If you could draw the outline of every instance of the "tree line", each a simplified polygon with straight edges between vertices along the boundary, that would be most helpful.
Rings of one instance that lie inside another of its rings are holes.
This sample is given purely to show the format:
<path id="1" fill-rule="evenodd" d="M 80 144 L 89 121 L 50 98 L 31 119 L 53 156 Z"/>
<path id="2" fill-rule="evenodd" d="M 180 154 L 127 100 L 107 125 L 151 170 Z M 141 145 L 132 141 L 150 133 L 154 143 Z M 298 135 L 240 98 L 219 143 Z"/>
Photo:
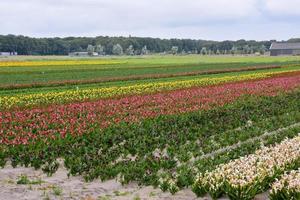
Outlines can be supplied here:
<path id="1" fill-rule="evenodd" d="M 180 53 L 185 54 L 242 54 L 263 53 L 268 50 L 273 41 L 238 40 L 236 41 L 215 41 L 186 39 L 164 39 L 145 37 L 110 37 L 106 36 L 90 37 L 40 38 L 34 38 L 25 36 L 7 35 L 0 35 L 0 52 L 16 52 L 20 55 L 66 55 L 72 52 L 96 52 L 102 55 L 120 55 L 124 54 L 131 55 L 138 55 L 152 53 L 167 53 L 176 54 Z"/>

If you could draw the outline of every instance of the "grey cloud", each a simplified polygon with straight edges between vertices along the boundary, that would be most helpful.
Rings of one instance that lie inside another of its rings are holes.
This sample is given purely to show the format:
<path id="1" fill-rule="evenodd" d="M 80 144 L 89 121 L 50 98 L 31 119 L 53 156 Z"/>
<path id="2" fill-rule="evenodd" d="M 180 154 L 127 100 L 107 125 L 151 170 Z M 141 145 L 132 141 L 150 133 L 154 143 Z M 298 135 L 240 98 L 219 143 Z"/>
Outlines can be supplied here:
<path id="1" fill-rule="evenodd" d="M 0 0 L 0 18 L 5 20 L 1 22 L 0 34 L 21 34 L 33 36 L 67 36 L 71 35 L 80 36 L 111 35 L 132 35 L 171 38 L 169 37 L 191 38 L 224 39 L 234 39 L 243 37 L 247 39 L 265 39 L 266 36 L 273 37 L 282 37 L 289 38 L 294 32 L 288 33 L 273 33 L 268 29 L 264 29 L 264 27 L 276 26 L 287 27 L 294 27 L 295 32 L 299 26 L 299 22 L 285 18 L 280 21 L 280 23 L 272 22 L 265 13 L 270 13 L 274 15 L 280 6 L 272 4 L 272 1 L 283 1 L 289 4 L 292 0 L 212 0 L 109 0 L 14 0 L 8 1 Z"/>

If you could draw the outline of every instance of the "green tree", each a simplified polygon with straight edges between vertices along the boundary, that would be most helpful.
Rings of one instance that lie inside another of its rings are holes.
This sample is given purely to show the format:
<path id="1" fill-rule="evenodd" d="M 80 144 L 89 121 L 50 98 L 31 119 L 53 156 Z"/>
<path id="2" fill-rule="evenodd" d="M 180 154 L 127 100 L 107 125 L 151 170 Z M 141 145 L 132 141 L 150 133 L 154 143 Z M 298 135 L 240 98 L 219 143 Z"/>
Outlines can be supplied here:
<path id="1" fill-rule="evenodd" d="M 208 51 L 207 53 L 207 48 L 206 47 L 202 47 L 201 51 L 200 52 L 201 55 L 207 55 Z"/>
<path id="2" fill-rule="evenodd" d="M 262 55 L 264 55 L 267 50 L 266 46 L 265 45 L 261 45 L 260 50 L 259 48 L 259 53 Z"/>
<path id="3" fill-rule="evenodd" d="M 88 55 L 92 56 L 93 54 L 95 49 L 93 45 L 88 45 L 87 49 Z"/>
<path id="4" fill-rule="evenodd" d="M 238 50 L 236 46 L 233 46 L 230 51 L 231 54 L 233 55 L 238 54 Z"/>
<path id="5" fill-rule="evenodd" d="M 130 56 L 134 55 L 134 50 L 133 45 L 130 45 L 126 50 L 126 54 L 128 55 L 132 55 Z"/>
<path id="6" fill-rule="evenodd" d="M 249 45 L 245 45 L 244 47 L 243 45 L 243 53 L 246 54 L 250 54 L 251 53 L 251 49 Z"/>
<path id="7" fill-rule="evenodd" d="M 171 52 L 173 55 L 177 54 L 178 50 L 178 46 L 172 46 L 171 51 Z"/>
<path id="8" fill-rule="evenodd" d="M 141 51 L 142 56 L 143 55 L 147 55 L 149 52 L 146 45 L 144 46 L 143 47 Z"/>
<path id="9" fill-rule="evenodd" d="M 113 46 L 112 53 L 115 55 L 122 55 L 123 53 L 123 49 L 121 45 L 119 44 L 117 44 Z"/>
<path id="10" fill-rule="evenodd" d="M 100 55 L 104 55 L 105 53 L 104 48 L 105 47 L 100 44 L 98 44 L 95 49 L 96 52 Z"/>

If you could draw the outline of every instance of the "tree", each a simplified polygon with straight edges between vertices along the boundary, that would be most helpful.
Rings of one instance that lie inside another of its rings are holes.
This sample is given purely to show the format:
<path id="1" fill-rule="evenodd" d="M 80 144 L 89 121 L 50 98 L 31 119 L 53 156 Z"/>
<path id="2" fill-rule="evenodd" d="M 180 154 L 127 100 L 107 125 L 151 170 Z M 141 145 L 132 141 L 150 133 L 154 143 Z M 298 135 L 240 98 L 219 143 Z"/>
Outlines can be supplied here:
<path id="1" fill-rule="evenodd" d="M 223 42 L 199 40 L 185 39 L 162 39 L 156 38 L 126 37 L 110 37 L 106 36 L 90 37 L 86 37 L 44 38 L 32 38 L 24 36 L 6 35 L 0 35 L 0 51 L 9 52 L 17 51 L 19 55 L 28 55 L 32 54 L 37 55 L 66 55 L 70 52 L 87 51 L 88 45 L 96 46 L 94 50 L 100 54 L 107 54 L 112 55 L 113 45 L 118 44 L 127 48 L 131 43 L 135 48 L 135 54 L 140 54 L 144 55 L 150 52 L 160 53 L 163 52 L 171 52 L 172 47 L 178 47 L 178 52 L 182 52 L 183 48 L 185 52 L 200 53 L 203 46 L 207 49 L 202 51 L 202 54 L 207 54 L 210 50 L 216 53 L 218 49 L 222 53 L 226 51 L 229 53 L 234 45 L 236 48 L 235 53 L 242 53 L 246 45 L 252 48 L 247 52 L 251 53 L 251 49 L 255 52 L 260 52 L 261 46 L 264 45 L 268 49 L 273 41 L 274 40 L 266 41 L 256 41 L 252 40 L 248 41 L 244 40 L 232 41 L 223 41 Z M 298 41 L 298 39 L 294 39 L 290 41 Z M 101 48 L 97 47 L 101 43 Z"/>
<path id="2" fill-rule="evenodd" d="M 105 47 L 100 44 L 98 44 L 95 49 L 96 52 L 100 55 L 104 55 L 105 53 L 104 48 Z"/>
<path id="3" fill-rule="evenodd" d="M 243 52 L 244 54 L 248 54 L 251 53 L 251 47 L 250 49 L 249 45 L 245 45 L 244 47 L 243 45 Z"/>
<path id="4" fill-rule="evenodd" d="M 123 49 L 121 45 L 119 44 L 117 44 L 113 46 L 112 53 L 115 55 L 122 55 L 123 53 Z"/>
<path id="5" fill-rule="evenodd" d="M 230 51 L 232 55 L 234 55 L 238 53 L 238 50 L 236 46 L 233 46 Z"/>
<path id="6" fill-rule="evenodd" d="M 264 55 L 267 49 L 265 45 L 262 45 L 259 50 L 259 53 L 262 55 Z"/>
<path id="7" fill-rule="evenodd" d="M 171 51 L 171 52 L 173 55 L 177 54 L 178 50 L 178 46 L 172 46 Z"/>
<path id="8" fill-rule="evenodd" d="M 147 46 L 146 45 L 142 48 L 141 53 L 142 55 L 146 55 L 150 52 L 147 50 Z"/>
<path id="9" fill-rule="evenodd" d="M 88 55 L 92 56 L 93 54 L 95 49 L 93 45 L 88 45 L 87 49 Z"/>
<path id="10" fill-rule="evenodd" d="M 130 56 L 134 55 L 134 50 L 133 45 L 130 45 L 126 50 L 126 54 L 128 55 L 132 55 Z"/>
<path id="11" fill-rule="evenodd" d="M 200 50 L 200 54 L 205 55 L 207 55 L 207 51 L 206 47 L 202 47 L 201 52 Z"/>

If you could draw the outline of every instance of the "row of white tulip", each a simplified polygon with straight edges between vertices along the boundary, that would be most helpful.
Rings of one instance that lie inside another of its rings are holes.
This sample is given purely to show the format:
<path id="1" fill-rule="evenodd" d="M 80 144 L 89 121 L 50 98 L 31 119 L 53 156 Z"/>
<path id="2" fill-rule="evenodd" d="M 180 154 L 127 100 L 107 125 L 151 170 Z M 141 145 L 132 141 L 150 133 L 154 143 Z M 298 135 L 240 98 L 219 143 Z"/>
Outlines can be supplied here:
<path id="1" fill-rule="evenodd" d="M 232 161 L 228 163 L 219 165 L 215 170 L 203 174 L 199 174 L 192 189 L 200 196 L 208 192 L 214 199 L 225 193 L 232 199 L 251 199 L 258 193 L 267 189 L 270 183 L 277 177 L 287 169 L 293 167 L 299 163 L 300 153 L 300 135 L 292 139 L 287 139 L 276 145 L 269 147 L 263 147 L 254 153 Z"/>
<path id="2" fill-rule="evenodd" d="M 298 170 L 294 170 L 288 173 L 285 173 L 280 179 L 273 183 L 270 193 L 270 197 L 272 200 L 287 199 L 300 199 L 300 167 Z"/>

